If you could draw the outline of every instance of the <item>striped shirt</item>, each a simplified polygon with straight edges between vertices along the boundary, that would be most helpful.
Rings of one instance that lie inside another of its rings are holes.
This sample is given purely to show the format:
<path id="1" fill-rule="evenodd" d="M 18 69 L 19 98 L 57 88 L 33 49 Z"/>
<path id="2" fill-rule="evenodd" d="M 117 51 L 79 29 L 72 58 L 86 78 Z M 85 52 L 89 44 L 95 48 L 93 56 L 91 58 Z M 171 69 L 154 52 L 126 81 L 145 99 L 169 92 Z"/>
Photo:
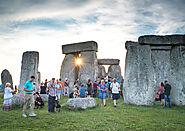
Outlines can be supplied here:
<path id="1" fill-rule="evenodd" d="M 57 84 L 55 83 L 49 83 L 49 95 L 52 96 L 56 96 L 57 94 Z"/>

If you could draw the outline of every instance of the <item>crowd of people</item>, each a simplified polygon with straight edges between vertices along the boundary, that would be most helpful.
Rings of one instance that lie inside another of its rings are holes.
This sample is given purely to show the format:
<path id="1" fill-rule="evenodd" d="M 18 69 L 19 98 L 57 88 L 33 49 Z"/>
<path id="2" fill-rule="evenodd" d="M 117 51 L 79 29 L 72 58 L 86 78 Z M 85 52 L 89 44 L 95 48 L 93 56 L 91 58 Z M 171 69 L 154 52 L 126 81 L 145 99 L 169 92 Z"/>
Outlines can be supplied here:
<path id="1" fill-rule="evenodd" d="M 113 100 L 113 104 L 115 108 L 117 105 L 117 101 L 121 96 L 123 99 L 122 89 L 123 91 L 123 80 L 121 81 L 120 82 L 119 78 L 115 78 L 111 81 L 112 80 L 100 79 L 98 80 L 93 82 L 89 79 L 84 85 L 84 83 L 80 83 L 79 79 L 75 79 L 77 80 L 73 83 L 74 88 L 70 88 L 70 83 L 67 78 L 66 78 L 63 83 L 60 78 L 59 80 L 54 78 L 53 77 L 51 81 L 46 80 L 40 84 L 39 88 L 37 88 L 37 83 L 34 82 L 35 78 L 34 76 L 31 76 L 29 80 L 25 83 L 24 88 L 24 99 L 23 112 L 22 116 L 27 118 L 27 107 L 29 104 L 30 108 L 30 112 L 29 116 L 36 116 L 35 112 L 34 114 L 34 109 L 43 108 L 44 106 L 44 102 L 41 97 L 40 94 L 48 94 L 48 111 L 49 113 L 53 113 L 56 111 L 54 107 L 59 108 L 61 107 L 60 103 L 64 96 L 67 96 L 74 99 L 83 98 L 88 97 L 86 98 L 92 97 L 100 99 L 101 105 L 106 106 L 106 100 Z M 159 96 L 156 99 L 160 100 L 162 105 L 166 106 L 167 108 L 167 102 L 169 102 L 169 106 L 171 109 L 171 101 L 170 97 L 171 87 L 168 83 L 168 81 L 163 82 L 165 83 L 161 82 L 160 85 L 159 90 L 157 94 Z M 2 108 L 4 110 L 11 110 L 12 106 L 12 94 L 14 94 L 18 91 L 10 89 L 12 88 L 10 83 L 6 83 L 4 93 L 4 102 Z"/>

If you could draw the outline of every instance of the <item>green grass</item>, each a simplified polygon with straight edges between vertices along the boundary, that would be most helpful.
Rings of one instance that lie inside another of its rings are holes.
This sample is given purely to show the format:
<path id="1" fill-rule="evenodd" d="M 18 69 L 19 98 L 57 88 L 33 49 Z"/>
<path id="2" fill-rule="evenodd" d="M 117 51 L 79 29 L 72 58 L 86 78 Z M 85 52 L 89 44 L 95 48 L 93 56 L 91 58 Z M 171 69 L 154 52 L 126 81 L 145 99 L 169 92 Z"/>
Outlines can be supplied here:
<path id="1" fill-rule="evenodd" d="M 16 107 L 11 111 L 0 111 L 0 131 L 13 130 L 39 130 L 37 131 L 46 130 L 56 131 L 59 130 L 111 130 L 109 131 L 116 130 L 124 131 L 131 130 L 141 130 L 141 131 L 145 130 L 147 131 L 152 130 L 161 131 L 159 130 L 166 131 L 172 131 L 176 130 L 185 131 L 185 107 L 179 107 L 175 106 L 171 109 L 161 107 L 158 102 L 155 106 L 149 107 L 140 106 L 124 105 L 122 99 L 118 101 L 118 107 L 113 107 L 112 101 L 107 102 L 107 107 L 101 107 L 98 98 L 97 100 L 99 105 L 95 108 L 84 110 L 74 109 L 76 110 L 72 110 L 66 105 L 67 99 L 66 97 L 63 101 L 61 111 L 55 114 L 48 114 L 47 109 L 47 105 L 42 109 L 38 109 L 34 111 L 38 116 L 34 118 L 29 117 L 25 118 L 21 117 L 22 113 L 22 107 Z M 3 104 L 3 100 L 1 96 L 0 101 Z M 1 104 L 0 108 L 3 105 Z"/>

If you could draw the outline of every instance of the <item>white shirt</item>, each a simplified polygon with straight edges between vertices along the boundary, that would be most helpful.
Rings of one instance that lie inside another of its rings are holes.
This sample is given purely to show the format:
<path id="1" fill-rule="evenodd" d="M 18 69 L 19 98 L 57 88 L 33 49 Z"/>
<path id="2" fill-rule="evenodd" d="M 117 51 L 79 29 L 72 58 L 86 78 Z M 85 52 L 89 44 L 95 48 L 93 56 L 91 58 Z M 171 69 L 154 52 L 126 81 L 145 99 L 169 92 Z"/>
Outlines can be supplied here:
<path id="1" fill-rule="evenodd" d="M 5 88 L 4 99 L 8 99 L 13 97 L 12 92 L 11 94 L 12 89 L 9 87 L 7 87 Z"/>
<path id="2" fill-rule="evenodd" d="M 115 82 L 111 83 L 111 86 L 110 86 L 112 89 L 112 93 L 118 94 L 119 92 L 119 88 L 120 86 L 118 82 L 114 83 Z"/>

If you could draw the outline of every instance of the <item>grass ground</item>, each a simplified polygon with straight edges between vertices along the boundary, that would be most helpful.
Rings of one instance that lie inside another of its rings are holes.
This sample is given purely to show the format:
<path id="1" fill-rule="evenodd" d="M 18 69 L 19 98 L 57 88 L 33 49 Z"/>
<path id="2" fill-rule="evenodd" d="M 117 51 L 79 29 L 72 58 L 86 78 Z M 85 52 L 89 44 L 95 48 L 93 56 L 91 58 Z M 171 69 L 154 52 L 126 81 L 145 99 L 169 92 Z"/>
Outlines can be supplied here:
<path id="1" fill-rule="evenodd" d="M 118 101 L 118 106 L 115 108 L 113 105 L 112 101 L 108 101 L 107 105 L 106 107 L 100 106 L 100 101 L 98 100 L 98 106 L 95 108 L 84 110 L 77 109 L 71 110 L 66 104 L 68 98 L 64 98 L 62 105 L 61 112 L 53 114 L 48 114 L 47 109 L 47 103 L 44 109 L 38 109 L 34 111 L 39 116 L 32 118 L 31 117 L 25 118 L 21 117 L 22 113 L 22 107 L 12 107 L 15 108 L 11 111 L 0 111 L 0 131 L 13 130 L 11 131 L 20 130 L 39 130 L 37 131 L 48 130 L 54 131 L 63 130 L 67 131 L 70 130 L 117 130 L 121 131 L 134 130 L 139 130 L 143 131 L 144 130 L 148 131 L 152 130 L 159 131 L 161 130 L 166 131 L 174 131 L 176 130 L 181 131 L 185 131 L 185 107 L 179 107 L 175 106 L 171 109 L 161 107 L 158 102 L 155 106 L 149 107 L 140 106 L 124 105 L 122 99 Z M 1 96 L 0 101 L 3 104 L 3 99 Z M 0 106 L 1 109 L 2 104 Z"/>

